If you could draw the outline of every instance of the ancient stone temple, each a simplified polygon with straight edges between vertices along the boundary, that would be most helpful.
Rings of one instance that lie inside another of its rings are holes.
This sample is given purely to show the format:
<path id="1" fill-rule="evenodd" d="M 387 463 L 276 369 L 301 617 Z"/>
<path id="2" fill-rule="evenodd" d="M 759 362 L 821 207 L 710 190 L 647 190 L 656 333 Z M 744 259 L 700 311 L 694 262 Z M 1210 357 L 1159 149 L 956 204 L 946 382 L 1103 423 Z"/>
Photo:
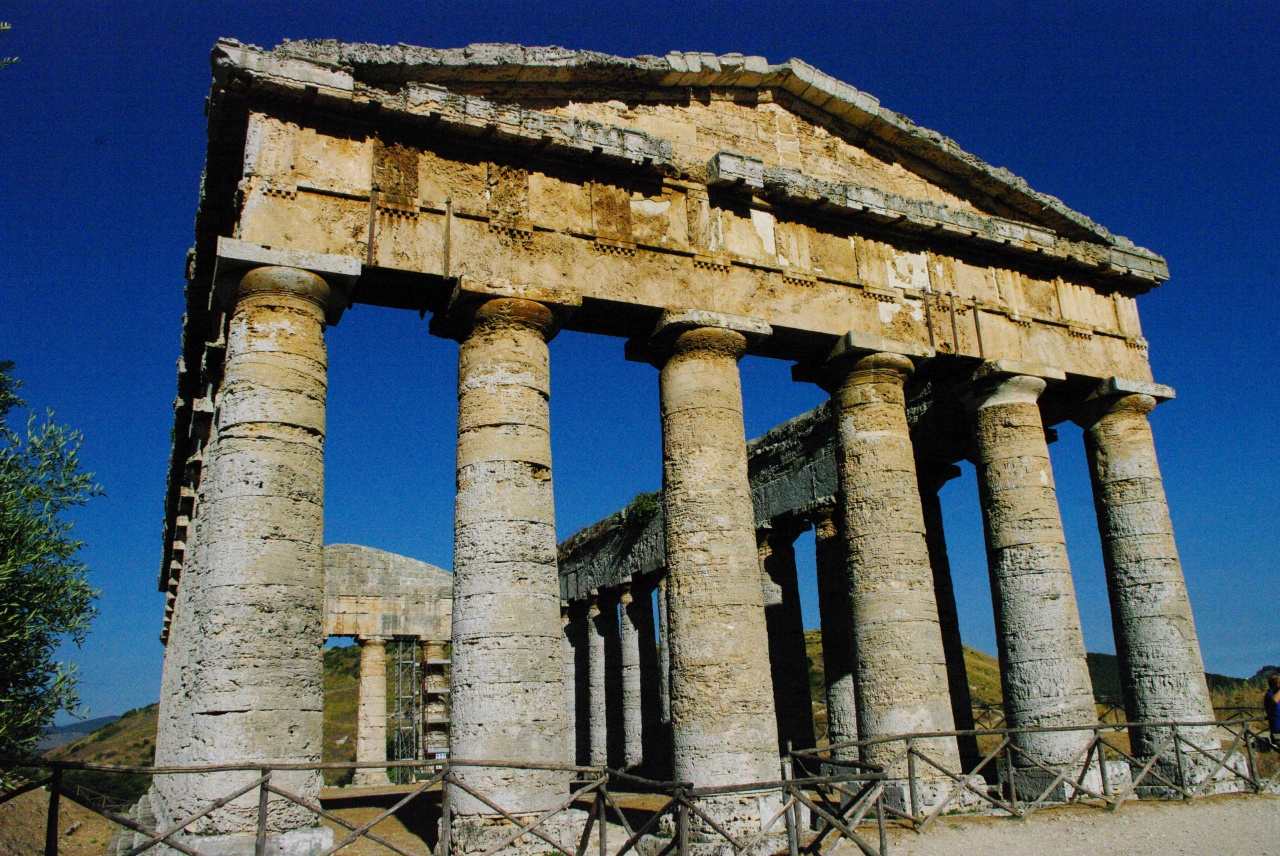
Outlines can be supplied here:
<path id="1" fill-rule="evenodd" d="M 811 746 L 814 730 L 802 692 L 794 538 L 815 527 L 832 738 L 949 731 L 970 721 L 937 491 L 964 458 L 978 466 L 1008 720 L 1012 726 L 1090 725 L 1095 712 L 1046 439 L 1053 424 L 1072 419 L 1085 426 L 1127 705 L 1136 721 L 1207 718 L 1212 712 L 1146 414 L 1174 392 L 1153 380 L 1135 301 L 1168 277 L 1165 261 L 802 61 L 680 53 L 631 59 L 557 49 L 485 44 L 454 50 L 294 41 L 270 51 L 224 40 L 214 49 L 208 151 L 189 279 L 161 587 L 170 593 L 158 763 L 320 759 L 320 648 L 326 634 L 323 523 L 326 338 L 353 302 L 431 314 L 430 333 L 459 342 L 451 747 L 454 758 L 652 767 L 704 786 L 775 778 L 781 746 Z M 557 547 L 549 427 L 549 349 L 562 328 L 624 338 L 629 358 L 651 363 L 661 397 L 662 493 Z M 747 353 L 793 362 L 795 382 L 820 384 L 831 401 L 747 446 L 737 362 Z M 466 786 L 521 817 L 553 809 L 567 794 L 568 773 L 475 766 L 455 770 Z M 240 772 L 155 781 L 156 814 L 179 818 L 253 778 Z M 202 852 L 237 852 L 257 807 L 242 799 L 201 820 Z M 304 810 L 270 802 L 271 847 L 301 853 L 322 849 L 324 837 Z M 494 809 L 452 787 L 454 847 L 484 849 Z M 1053 732 L 1022 736 L 1022 749 L 1047 763 L 1071 763 L 1082 736 Z M 973 762 L 973 742 L 938 736 L 927 751 L 950 768 Z M 298 771 L 281 786 L 313 798 L 320 778 Z M 1139 751 L 1158 752 L 1159 727 L 1137 733 Z M 924 798 L 937 801 L 952 785 L 939 774 Z M 617 705 L 600 695 L 615 680 Z M 892 764 L 872 747 L 866 761 Z"/>

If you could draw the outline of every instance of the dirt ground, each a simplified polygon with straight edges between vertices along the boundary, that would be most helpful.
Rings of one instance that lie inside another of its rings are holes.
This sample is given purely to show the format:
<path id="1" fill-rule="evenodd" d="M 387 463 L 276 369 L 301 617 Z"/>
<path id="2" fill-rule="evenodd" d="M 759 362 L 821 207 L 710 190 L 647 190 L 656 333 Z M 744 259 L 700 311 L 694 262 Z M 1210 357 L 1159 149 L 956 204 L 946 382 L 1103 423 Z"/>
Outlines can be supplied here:
<path id="1" fill-rule="evenodd" d="M 19 796 L 0 806 L 0 856 L 32 856 L 44 853 L 44 839 L 47 817 L 48 795 L 42 788 Z M 59 805 L 59 853 L 63 856 L 100 856 L 105 850 L 115 825 L 100 816 L 63 799 Z"/>
<path id="2" fill-rule="evenodd" d="M 1024 820 L 983 818 L 942 820 L 922 835 L 904 831 L 895 833 L 890 842 L 890 856 L 1043 856 L 1107 853 L 1129 856 L 1169 856 L 1173 854 L 1280 856 L 1280 796 L 1231 795 L 1201 799 L 1194 802 L 1128 802 L 1115 812 L 1087 807 L 1067 807 L 1041 811 Z M 838 856 L 854 856 L 857 851 L 842 844 Z"/>

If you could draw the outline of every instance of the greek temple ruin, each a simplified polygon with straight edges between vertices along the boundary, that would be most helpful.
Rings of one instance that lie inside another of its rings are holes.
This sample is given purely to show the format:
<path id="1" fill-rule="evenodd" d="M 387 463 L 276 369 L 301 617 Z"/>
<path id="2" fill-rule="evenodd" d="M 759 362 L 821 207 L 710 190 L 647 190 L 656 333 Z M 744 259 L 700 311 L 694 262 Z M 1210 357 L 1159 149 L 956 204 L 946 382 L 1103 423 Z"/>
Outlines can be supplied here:
<path id="1" fill-rule="evenodd" d="M 168 593 L 157 765 L 321 759 L 321 647 L 328 636 L 358 636 L 366 649 L 360 758 L 385 759 L 386 701 L 375 698 L 386 639 L 452 643 L 448 747 L 454 759 L 623 766 L 708 787 L 776 778 L 781 752 L 815 745 L 793 544 L 801 531 L 814 529 L 830 742 L 973 726 L 938 492 L 964 459 L 977 467 L 1007 721 L 1012 726 L 1091 726 L 1097 719 L 1047 444 L 1058 422 L 1083 425 L 1128 716 L 1139 723 L 1213 718 L 1147 414 L 1175 394 L 1153 378 L 1136 301 L 1168 278 L 1166 261 L 804 62 L 688 52 L 628 59 L 585 51 L 484 44 L 452 49 L 289 41 L 270 51 L 224 39 L 213 50 L 206 165 L 190 255 L 160 589 Z M 353 303 L 429 314 L 429 333 L 458 342 L 458 427 L 456 479 L 453 579 L 424 564 L 323 541 L 326 341 Z M 628 359 L 652 364 L 661 404 L 662 484 L 613 516 L 557 545 L 550 437 L 549 348 L 560 329 L 623 338 Z M 470 791 L 447 785 L 455 849 L 482 851 L 498 805 L 523 818 L 552 810 L 569 791 L 570 772 L 475 765 L 454 770 Z M 831 399 L 747 444 L 738 362 L 746 354 L 792 362 L 794 382 L 819 385 Z M 162 827 L 235 790 L 254 774 L 159 775 L 148 799 Z M 249 796 L 223 805 L 188 828 L 203 853 L 250 853 L 258 802 Z M 269 803 L 270 852 L 315 854 L 332 840 L 305 809 L 274 797 Z M 1018 735 L 1026 755 L 1048 764 L 1072 764 L 1083 736 L 1053 731 Z M 929 755 L 957 771 L 977 760 L 973 738 L 929 737 Z M 292 770 L 279 786 L 314 801 L 322 784 L 317 771 Z M 1161 727 L 1134 731 L 1136 754 L 1159 754 Z M 954 784 L 926 773 L 925 801 L 938 802 Z M 875 744 L 862 759 L 906 774 Z"/>

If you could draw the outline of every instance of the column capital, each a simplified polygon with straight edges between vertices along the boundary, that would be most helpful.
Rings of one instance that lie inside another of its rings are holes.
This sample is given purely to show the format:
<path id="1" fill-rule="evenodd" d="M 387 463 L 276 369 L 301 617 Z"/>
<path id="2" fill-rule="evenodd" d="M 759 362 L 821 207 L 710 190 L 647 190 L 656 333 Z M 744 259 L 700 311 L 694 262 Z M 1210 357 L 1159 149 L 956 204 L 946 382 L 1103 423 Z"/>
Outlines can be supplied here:
<path id="1" fill-rule="evenodd" d="M 947 482 L 960 476 L 962 472 L 959 466 L 955 464 L 950 464 L 917 462 L 917 478 L 922 489 L 936 494 Z"/>
<path id="2" fill-rule="evenodd" d="M 620 587 L 618 596 L 619 602 L 624 608 L 633 602 L 633 596 L 630 583 L 625 583 Z"/>
<path id="3" fill-rule="evenodd" d="M 293 294 L 313 303 L 323 312 L 326 325 L 336 325 L 349 303 L 349 298 L 363 269 L 358 259 L 346 256 L 285 247 L 270 247 L 220 236 L 218 240 L 212 301 L 231 311 L 241 298 L 270 294 Z"/>
<path id="4" fill-rule="evenodd" d="M 793 381 L 817 383 L 829 392 L 854 371 L 872 369 L 905 372 L 904 380 L 914 369 L 914 362 L 931 358 L 937 354 L 933 348 L 886 338 L 878 335 L 854 331 L 849 331 L 838 339 L 832 349 L 821 362 L 808 361 L 792 366 Z"/>
<path id="5" fill-rule="evenodd" d="M 1087 397 L 1072 416 L 1072 421 L 1087 429 L 1106 416 L 1127 412 L 1144 418 L 1159 404 L 1177 397 L 1172 387 L 1157 383 L 1114 377 L 1101 381 Z"/>
<path id="6" fill-rule="evenodd" d="M 378 645 L 385 645 L 388 640 L 388 637 L 373 635 L 358 635 L 356 638 L 357 642 L 362 646 L 367 644 Z"/>
<path id="7" fill-rule="evenodd" d="M 626 358 L 633 361 L 646 362 L 660 368 L 673 356 L 689 352 L 704 351 L 730 355 L 735 361 L 741 359 L 749 347 L 773 334 L 771 326 L 762 320 L 738 315 L 698 309 L 664 310 L 649 338 L 629 340 L 626 345 Z"/>
<path id="8" fill-rule="evenodd" d="M 523 327 L 537 331 L 549 343 L 582 303 L 581 295 L 561 289 L 553 289 L 501 280 L 479 280 L 462 275 L 457 281 L 445 309 L 433 315 L 429 332 L 442 337 L 462 341 L 482 325 L 494 328 L 505 326 Z"/>
<path id="9" fill-rule="evenodd" d="M 1066 377 L 1065 372 L 1052 366 L 1013 360 L 995 360 L 984 363 L 975 370 L 961 398 L 968 409 L 975 411 L 1000 404 L 1011 403 L 1026 403 L 1035 404 L 1049 383 L 1063 381 Z"/>

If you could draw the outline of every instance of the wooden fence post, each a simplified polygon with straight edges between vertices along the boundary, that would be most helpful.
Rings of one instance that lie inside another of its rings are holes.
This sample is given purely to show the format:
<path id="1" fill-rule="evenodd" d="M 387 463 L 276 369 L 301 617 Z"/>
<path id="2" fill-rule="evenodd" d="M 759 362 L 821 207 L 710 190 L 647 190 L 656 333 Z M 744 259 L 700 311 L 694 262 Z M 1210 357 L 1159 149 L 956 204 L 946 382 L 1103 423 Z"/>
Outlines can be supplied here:
<path id="1" fill-rule="evenodd" d="M 259 786 L 257 820 L 255 844 L 255 856 L 265 856 L 266 848 L 267 818 L 268 812 L 268 794 L 267 787 L 271 770 L 263 768 L 259 773 L 266 778 Z"/>

